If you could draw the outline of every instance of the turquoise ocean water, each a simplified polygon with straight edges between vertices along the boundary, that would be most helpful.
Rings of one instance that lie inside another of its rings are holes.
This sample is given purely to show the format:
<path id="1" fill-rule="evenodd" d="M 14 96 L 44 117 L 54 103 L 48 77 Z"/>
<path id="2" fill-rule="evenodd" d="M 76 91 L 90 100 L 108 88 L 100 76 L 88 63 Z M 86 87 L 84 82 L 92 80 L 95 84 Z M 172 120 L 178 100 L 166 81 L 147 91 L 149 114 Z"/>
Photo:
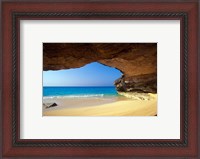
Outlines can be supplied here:
<path id="1" fill-rule="evenodd" d="M 74 98 L 78 97 L 82 98 L 93 97 L 105 97 L 112 96 L 114 97 L 118 95 L 116 90 L 114 86 L 109 86 L 107 87 L 43 87 L 43 96 L 46 97 L 69 97 Z"/>

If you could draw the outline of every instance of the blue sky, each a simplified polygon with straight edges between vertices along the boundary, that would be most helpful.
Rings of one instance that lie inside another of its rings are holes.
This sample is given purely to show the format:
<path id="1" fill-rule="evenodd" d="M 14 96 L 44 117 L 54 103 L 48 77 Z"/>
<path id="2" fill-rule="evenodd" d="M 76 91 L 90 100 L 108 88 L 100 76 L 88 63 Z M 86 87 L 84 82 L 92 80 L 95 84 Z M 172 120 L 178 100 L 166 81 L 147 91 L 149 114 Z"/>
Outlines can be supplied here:
<path id="1" fill-rule="evenodd" d="M 114 81 L 119 78 L 121 77 L 122 73 L 118 70 L 114 68 L 103 65 L 97 62 L 93 62 L 93 63 L 88 64 L 80 68 L 71 69 L 55 71 L 43 71 L 43 86 L 113 86 Z"/>

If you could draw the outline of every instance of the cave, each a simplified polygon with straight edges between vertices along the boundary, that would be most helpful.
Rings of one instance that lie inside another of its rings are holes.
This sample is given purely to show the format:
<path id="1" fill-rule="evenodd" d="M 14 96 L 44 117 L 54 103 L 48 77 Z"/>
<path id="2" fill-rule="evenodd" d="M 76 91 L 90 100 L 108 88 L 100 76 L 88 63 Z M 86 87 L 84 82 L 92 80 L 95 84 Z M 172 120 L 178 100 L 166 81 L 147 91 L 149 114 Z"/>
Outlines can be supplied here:
<path id="1" fill-rule="evenodd" d="M 60 70 L 65 69 L 78 68 L 82 67 L 87 64 L 94 62 L 98 62 L 104 65 L 112 67 L 117 69 L 122 72 L 122 76 L 114 82 L 117 92 L 127 92 L 150 93 L 157 93 L 157 43 L 43 43 L 43 71 L 52 70 Z"/>

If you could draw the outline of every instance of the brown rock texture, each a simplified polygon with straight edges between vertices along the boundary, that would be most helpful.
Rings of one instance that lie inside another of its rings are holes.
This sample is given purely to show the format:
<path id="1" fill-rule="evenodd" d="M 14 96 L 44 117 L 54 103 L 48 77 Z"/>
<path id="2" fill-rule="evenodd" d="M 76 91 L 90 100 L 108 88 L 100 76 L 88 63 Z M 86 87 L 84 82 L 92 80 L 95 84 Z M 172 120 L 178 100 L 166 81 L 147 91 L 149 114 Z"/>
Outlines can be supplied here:
<path id="1" fill-rule="evenodd" d="M 132 92 L 157 93 L 157 43 L 43 43 L 43 70 L 57 70 L 74 68 L 78 68 L 92 62 L 98 62 L 105 65 L 116 68 L 122 72 L 123 76 L 119 79 L 115 81 L 115 86 L 118 91 L 127 92 Z"/>
<path id="2" fill-rule="evenodd" d="M 147 93 L 157 93 L 157 78 L 156 73 L 151 73 L 153 74 L 149 74 L 133 76 L 129 77 L 123 76 L 117 80 L 116 79 L 115 84 L 117 91 L 122 92 L 130 92 Z"/>

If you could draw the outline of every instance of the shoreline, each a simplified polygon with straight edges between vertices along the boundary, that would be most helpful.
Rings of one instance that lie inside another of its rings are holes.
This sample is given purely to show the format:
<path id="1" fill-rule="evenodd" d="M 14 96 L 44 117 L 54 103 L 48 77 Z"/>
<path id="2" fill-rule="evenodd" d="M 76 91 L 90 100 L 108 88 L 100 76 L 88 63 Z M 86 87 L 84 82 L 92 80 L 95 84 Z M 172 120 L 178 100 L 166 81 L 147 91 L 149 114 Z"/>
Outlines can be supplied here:
<path id="1" fill-rule="evenodd" d="M 121 100 L 125 100 L 128 98 L 121 96 L 113 96 L 95 97 L 85 97 L 73 98 L 61 96 L 59 97 L 43 97 L 43 112 L 53 110 L 69 108 L 81 108 L 90 106 L 90 107 L 94 106 L 98 106 L 99 105 L 111 103 Z M 57 105 L 56 107 L 52 107 L 47 109 L 46 110 L 45 105 L 49 104 L 52 103 L 56 103 Z"/>
<path id="2" fill-rule="evenodd" d="M 107 97 L 93 98 L 95 97 L 85 98 L 70 98 L 52 99 L 51 101 L 47 100 L 47 101 L 52 102 L 57 102 L 58 106 L 50 108 L 47 109 L 43 108 L 43 116 L 153 116 L 157 115 L 157 95 L 153 95 L 155 96 L 149 100 L 137 100 L 130 98 L 125 97 L 123 96 L 119 96 L 111 98 Z"/>

